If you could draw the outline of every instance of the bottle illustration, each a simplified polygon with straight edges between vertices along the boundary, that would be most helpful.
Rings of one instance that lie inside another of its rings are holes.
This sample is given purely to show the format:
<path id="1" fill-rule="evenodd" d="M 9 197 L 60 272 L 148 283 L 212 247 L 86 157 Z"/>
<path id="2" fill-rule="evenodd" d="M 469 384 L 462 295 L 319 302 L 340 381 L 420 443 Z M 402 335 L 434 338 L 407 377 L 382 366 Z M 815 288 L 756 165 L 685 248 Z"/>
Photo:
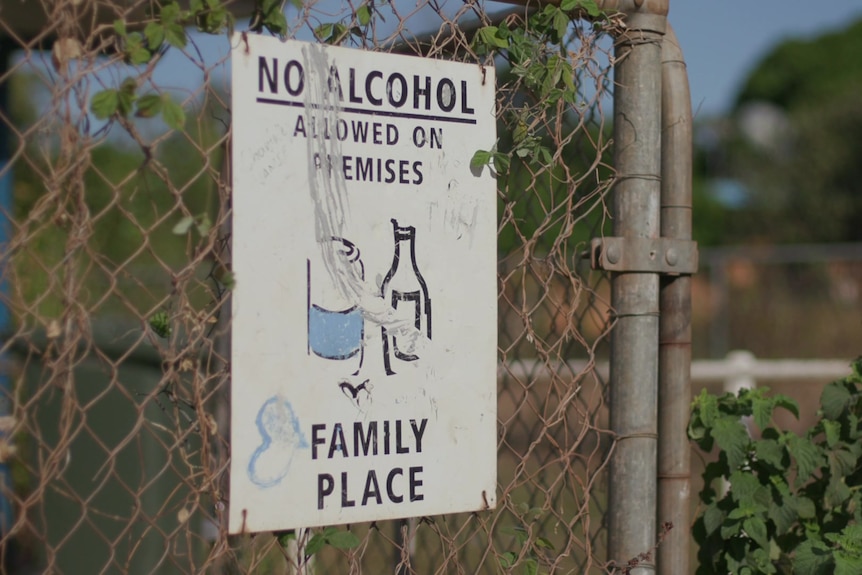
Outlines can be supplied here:
<path id="1" fill-rule="evenodd" d="M 307 336 L 308 354 L 329 360 L 340 360 L 338 371 L 346 375 L 357 375 L 361 368 L 364 356 L 364 321 L 362 310 L 347 296 L 351 283 L 364 281 L 364 267 L 359 250 L 353 243 L 345 239 L 334 237 L 323 247 L 322 256 L 330 259 L 328 263 L 316 260 L 313 271 L 311 259 L 307 260 Z"/>
<path id="2" fill-rule="evenodd" d="M 416 352 L 417 337 L 427 337 L 430 341 L 432 334 L 431 301 L 426 284 L 417 266 L 415 250 L 416 231 L 414 226 L 399 226 L 397 219 L 392 219 L 394 238 L 394 255 L 392 264 L 381 286 L 381 295 L 394 311 L 394 322 L 382 327 L 384 365 L 387 375 L 394 375 L 395 360 L 406 361 L 415 361 L 419 358 Z"/>

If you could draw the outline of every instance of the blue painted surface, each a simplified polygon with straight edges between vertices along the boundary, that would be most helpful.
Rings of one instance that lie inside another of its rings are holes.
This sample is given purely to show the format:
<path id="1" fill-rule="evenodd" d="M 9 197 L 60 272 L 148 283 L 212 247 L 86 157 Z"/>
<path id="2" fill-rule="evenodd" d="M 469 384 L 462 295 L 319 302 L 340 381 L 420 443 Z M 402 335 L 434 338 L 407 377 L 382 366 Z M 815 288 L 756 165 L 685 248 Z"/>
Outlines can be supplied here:
<path id="1" fill-rule="evenodd" d="M 329 359 L 346 359 L 354 356 L 360 352 L 364 335 L 364 322 L 361 309 L 354 307 L 341 311 L 332 311 L 324 309 L 312 304 L 309 310 L 308 327 L 308 337 L 309 347 L 317 356 Z"/>
<path id="2" fill-rule="evenodd" d="M 302 433 L 299 422 L 290 402 L 275 396 L 267 400 L 261 407 L 256 418 L 256 426 L 262 441 L 250 458 L 247 469 L 250 480 L 259 487 L 268 488 L 277 485 L 289 472 L 295 450 L 308 448 L 309 444 Z"/>

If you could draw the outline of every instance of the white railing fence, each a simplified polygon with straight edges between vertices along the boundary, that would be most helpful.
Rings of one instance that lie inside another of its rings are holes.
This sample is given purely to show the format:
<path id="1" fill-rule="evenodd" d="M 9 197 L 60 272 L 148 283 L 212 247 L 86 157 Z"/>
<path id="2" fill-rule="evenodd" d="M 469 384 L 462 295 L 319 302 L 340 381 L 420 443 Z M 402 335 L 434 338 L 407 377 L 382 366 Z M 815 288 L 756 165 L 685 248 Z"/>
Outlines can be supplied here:
<path id="1" fill-rule="evenodd" d="M 753 389 L 763 382 L 809 382 L 813 380 L 822 380 L 824 384 L 850 374 L 850 359 L 760 359 L 748 350 L 733 350 L 722 359 L 712 360 L 693 360 L 691 366 L 691 381 L 693 385 L 699 385 L 722 382 L 722 390 L 736 394 L 742 388 Z M 526 359 L 499 366 L 498 376 L 502 378 L 513 378 L 521 381 L 541 379 L 550 376 L 552 371 L 560 378 L 565 378 L 565 374 L 571 374 L 579 380 L 592 374 L 603 379 L 608 377 L 608 363 L 604 361 L 571 360 L 560 366 L 555 366 L 542 361 Z M 590 362 L 595 366 L 591 371 Z"/>

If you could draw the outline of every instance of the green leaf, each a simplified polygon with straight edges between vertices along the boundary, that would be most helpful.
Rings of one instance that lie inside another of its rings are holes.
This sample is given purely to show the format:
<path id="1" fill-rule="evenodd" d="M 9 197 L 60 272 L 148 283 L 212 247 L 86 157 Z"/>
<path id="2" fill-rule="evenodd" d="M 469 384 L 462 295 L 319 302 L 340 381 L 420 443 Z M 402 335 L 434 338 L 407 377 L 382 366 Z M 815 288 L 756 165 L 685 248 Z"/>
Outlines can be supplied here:
<path id="1" fill-rule="evenodd" d="M 304 551 L 306 556 L 311 556 L 315 554 L 321 550 L 326 543 L 326 538 L 324 534 L 318 532 L 313 535 L 305 546 L 305 550 Z"/>
<path id="2" fill-rule="evenodd" d="M 812 540 L 805 540 L 797 547 L 794 560 L 794 573 L 798 575 L 826 575 L 830 573 L 833 562 L 832 555 L 829 549 L 822 541 Z"/>
<path id="3" fill-rule="evenodd" d="M 186 234 L 194 223 L 196 219 L 192 216 L 184 216 L 172 229 L 172 233 L 178 235 L 182 235 Z"/>
<path id="4" fill-rule="evenodd" d="M 715 505 L 709 505 L 703 513 L 703 518 L 704 526 L 707 536 L 711 534 L 723 523 L 725 516 L 723 512 Z"/>
<path id="5" fill-rule="evenodd" d="M 125 21 L 121 19 L 114 20 L 113 26 L 115 31 L 119 36 L 124 37 L 127 35 L 127 29 Z"/>
<path id="6" fill-rule="evenodd" d="M 855 470 L 857 462 L 857 457 L 851 452 L 846 449 L 837 449 L 827 453 L 827 458 L 829 465 L 831 474 L 836 477 L 843 477 L 850 474 Z"/>
<path id="7" fill-rule="evenodd" d="M 482 150 L 477 150 L 471 159 L 470 164 L 471 169 L 478 169 L 486 165 L 490 162 L 492 157 L 492 153 L 488 151 Z"/>
<path id="8" fill-rule="evenodd" d="M 862 526 L 855 524 L 851 524 L 844 527 L 840 533 L 826 533 L 823 537 L 833 544 L 832 548 L 836 548 L 835 557 L 837 563 L 839 553 L 843 554 L 845 559 L 862 558 Z"/>
<path id="9" fill-rule="evenodd" d="M 175 130 L 181 129 L 185 123 L 185 113 L 181 105 L 173 101 L 169 94 L 165 93 L 162 97 L 163 101 L 162 106 L 162 116 L 166 124 L 171 128 Z"/>
<path id="10" fill-rule="evenodd" d="M 163 100 L 161 96 L 157 94 L 151 93 L 152 94 L 147 94 L 139 98 L 136 103 L 136 117 L 151 118 L 156 116 L 161 112 Z"/>
<path id="11" fill-rule="evenodd" d="M 769 425 L 774 407 L 773 401 L 770 398 L 756 397 L 753 398 L 752 409 L 754 420 L 759 429 L 764 429 Z"/>
<path id="12" fill-rule="evenodd" d="M 349 549 L 357 547 L 360 543 L 360 539 L 352 532 L 348 531 L 336 531 L 326 535 L 327 542 L 332 546 L 339 549 Z"/>
<path id="13" fill-rule="evenodd" d="M 823 413 L 826 418 L 833 419 L 838 419 L 844 410 L 849 404 L 852 399 L 851 393 L 843 383 L 837 382 L 833 382 L 826 385 L 823 390 L 820 401 Z"/>
<path id="14" fill-rule="evenodd" d="M 126 60 L 133 65 L 140 65 L 149 62 L 152 56 L 149 50 L 144 46 L 143 42 L 144 38 L 139 32 L 133 32 L 126 36 L 125 50 Z"/>
<path id="15" fill-rule="evenodd" d="M 155 50 L 159 48 L 163 42 L 165 37 L 165 31 L 163 26 L 156 22 L 151 22 L 144 28 L 144 35 L 147 41 L 148 46 L 151 50 Z"/>
<path id="16" fill-rule="evenodd" d="M 514 564 L 517 559 L 517 553 L 510 551 L 504 553 L 500 556 L 499 561 L 503 568 L 508 568 L 514 565 Z"/>
<path id="17" fill-rule="evenodd" d="M 737 470 L 729 476 L 730 492 L 734 500 L 739 503 L 740 507 L 749 507 L 755 512 L 766 511 L 770 503 L 771 499 L 769 488 L 761 483 L 757 476 L 746 470 Z"/>
<path id="18" fill-rule="evenodd" d="M 118 93 L 118 104 L 117 109 L 118 113 L 124 117 L 127 117 L 132 111 L 135 99 L 135 94 L 120 90 Z"/>
<path id="19" fill-rule="evenodd" d="M 796 501 L 796 509 L 798 514 L 801 519 L 810 519 L 815 517 L 816 513 L 816 508 L 813 501 L 806 497 L 799 497 Z"/>
<path id="20" fill-rule="evenodd" d="M 123 81 L 120 86 L 120 91 L 127 94 L 134 95 L 136 91 L 138 86 L 137 82 L 134 78 L 130 77 L 126 77 Z"/>
<path id="21" fill-rule="evenodd" d="M 476 34 L 478 39 L 486 46 L 494 48 L 499 48 L 503 49 L 508 48 L 509 44 L 507 40 L 500 35 L 499 27 L 495 26 L 486 26 L 479 29 Z"/>
<path id="22" fill-rule="evenodd" d="M 826 440 L 827 446 L 831 448 L 840 440 L 841 423 L 833 420 L 823 419 L 822 423 Z"/>
<path id="23" fill-rule="evenodd" d="M 775 525 L 776 535 L 783 535 L 789 531 L 798 517 L 796 510 L 796 505 L 791 503 L 792 499 L 787 498 L 783 501 L 776 501 L 770 504 L 768 515 Z"/>
<path id="24" fill-rule="evenodd" d="M 267 30 L 276 35 L 283 36 L 287 31 L 287 20 L 283 13 L 279 10 L 274 10 L 267 15 L 263 22 L 263 23 Z"/>
<path id="25" fill-rule="evenodd" d="M 206 236 L 212 228 L 212 223 L 208 214 L 204 213 L 195 218 L 195 225 L 198 232 L 201 236 Z"/>
<path id="26" fill-rule="evenodd" d="M 702 389 L 700 394 L 692 401 L 692 414 L 688 428 L 688 436 L 697 443 L 700 448 L 706 451 L 711 451 L 713 438 L 706 432 L 712 427 L 719 412 L 717 398 L 713 395 L 708 393 L 706 389 Z"/>
<path id="27" fill-rule="evenodd" d="M 580 6 L 587 11 L 588 15 L 592 17 L 598 17 L 602 14 L 597 3 L 593 0 L 579 0 Z"/>
<path id="28" fill-rule="evenodd" d="M 527 125 L 524 121 L 518 121 L 512 133 L 513 143 L 518 144 L 526 140 L 529 136 L 529 129 Z"/>
<path id="29" fill-rule="evenodd" d="M 331 36 L 326 41 L 331 44 L 338 44 L 346 38 L 349 31 L 345 25 L 341 23 L 335 23 L 332 28 L 332 32 Z"/>
<path id="30" fill-rule="evenodd" d="M 849 553 L 838 549 L 834 554 L 835 566 L 834 575 L 859 575 L 862 571 L 862 557 L 855 554 Z"/>
<path id="31" fill-rule="evenodd" d="M 128 58 L 129 62 L 133 65 L 140 65 L 148 63 L 151 59 L 152 55 L 146 48 L 140 47 L 130 52 Z"/>
<path id="32" fill-rule="evenodd" d="M 769 549 L 769 541 L 765 522 L 759 517 L 751 517 L 743 520 L 743 529 L 750 538 L 761 548 L 768 551 Z"/>
<path id="33" fill-rule="evenodd" d="M 601 13 L 597 4 L 594 0 L 563 0 L 560 5 L 561 10 L 570 11 L 579 8 L 585 10 L 590 17 L 598 17 Z"/>
<path id="34" fill-rule="evenodd" d="M 554 545 L 545 537 L 540 536 L 536 538 L 535 543 L 536 547 L 545 549 L 554 550 Z"/>
<path id="35" fill-rule="evenodd" d="M 233 17 L 224 6 L 218 5 L 219 6 L 211 7 L 196 14 L 195 20 L 199 30 L 212 34 L 220 32 L 224 28 L 231 29 L 233 24 Z"/>
<path id="36" fill-rule="evenodd" d="M 159 337 L 166 338 L 170 336 L 171 332 L 170 319 L 167 312 L 161 311 L 153 314 L 148 321 L 151 328 Z"/>
<path id="37" fill-rule="evenodd" d="M 785 409 L 790 412 L 798 419 L 799 417 L 799 410 L 798 403 L 793 399 L 782 394 L 776 394 L 773 399 L 775 407 L 779 407 Z"/>
<path id="38" fill-rule="evenodd" d="M 503 153 L 499 152 L 494 152 L 492 162 L 493 160 L 494 170 L 498 173 L 502 173 L 507 171 L 509 167 L 509 159 L 507 155 Z"/>
<path id="39" fill-rule="evenodd" d="M 318 40 L 323 42 L 327 41 L 331 38 L 333 31 L 333 23 L 325 23 L 320 25 L 314 29 L 314 35 Z"/>
<path id="40" fill-rule="evenodd" d="M 862 383 L 862 356 L 858 356 L 851 364 L 852 373 L 848 379 L 855 383 Z"/>
<path id="41" fill-rule="evenodd" d="M 741 527 L 741 521 L 737 520 L 726 520 L 721 526 L 720 530 L 720 534 L 721 538 L 726 540 L 739 534 Z"/>
<path id="42" fill-rule="evenodd" d="M 845 501 L 851 497 L 851 493 L 848 487 L 841 478 L 832 477 L 827 486 L 824 496 L 824 505 L 829 508 L 833 508 L 842 505 Z"/>
<path id="43" fill-rule="evenodd" d="M 236 280 L 235 276 L 233 272 L 227 271 L 218 279 L 221 284 L 228 290 L 234 291 L 236 285 Z"/>
<path id="44" fill-rule="evenodd" d="M 97 118 L 101 119 L 105 119 L 111 116 L 117 111 L 119 102 L 118 91 L 113 89 L 109 89 L 98 92 L 92 98 L 90 109 Z"/>
<path id="45" fill-rule="evenodd" d="M 118 101 L 117 110 L 119 114 L 125 117 L 131 113 L 134 103 L 137 98 L 136 92 L 137 90 L 137 83 L 134 79 L 129 77 L 123 81 L 118 92 Z"/>
<path id="46" fill-rule="evenodd" d="M 569 25 L 571 21 L 570 17 L 566 13 L 559 9 L 554 15 L 553 26 L 556 36 L 555 42 L 559 43 L 563 42 Z"/>
<path id="47" fill-rule="evenodd" d="M 175 23 L 170 23 L 165 25 L 164 32 L 164 36 L 168 43 L 178 48 L 184 48 L 187 43 L 187 38 L 185 29 L 181 24 Z"/>
<path id="48" fill-rule="evenodd" d="M 286 549 L 289 545 L 291 541 L 296 541 L 296 534 L 295 530 L 285 530 L 287 531 L 278 532 L 274 533 L 277 537 L 278 542 L 281 547 Z"/>
<path id="49" fill-rule="evenodd" d="M 535 559 L 531 558 L 527 558 L 524 563 L 523 571 L 524 575 L 537 575 L 538 571 L 538 563 Z"/>
<path id="50" fill-rule="evenodd" d="M 175 23 L 180 17 L 180 7 L 174 0 L 160 6 L 160 21 L 165 24 Z"/>
<path id="51" fill-rule="evenodd" d="M 364 4 L 358 8 L 356 12 L 356 17 L 360 25 L 363 26 L 367 25 L 370 21 L 371 17 L 371 8 L 366 4 Z"/>
<path id="52" fill-rule="evenodd" d="M 748 518 L 755 514 L 755 509 L 751 506 L 742 505 L 739 507 L 737 507 L 731 510 L 727 517 L 727 518 L 732 520 Z"/>
<path id="53" fill-rule="evenodd" d="M 745 460 L 750 440 L 747 429 L 738 419 L 724 418 L 716 420 L 711 433 L 719 447 L 727 453 L 728 464 L 731 469 L 735 469 L 741 465 Z"/>
<path id="54" fill-rule="evenodd" d="M 821 463 L 821 450 L 809 440 L 790 434 L 788 438 L 787 446 L 790 453 L 796 461 L 797 467 L 797 473 L 796 484 L 801 485 L 808 480 Z"/>
<path id="55" fill-rule="evenodd" d="M 711 427 L 714 423 L 719 414 L 718 403 L 718 399 L 715 395 L 708 393 L 706 389 L 702 389 L 700 393 L 693 402 L 693 411 L 699 414 L 703 422 L 707 427 Z"/>
<path id="56" fill-rule="evenodd" d="M 778 469 L 782 469 L 785 467 L 783 462 L 784 456 L 784 448 L 778 441 L 770 439 L 755 441 L 754 448 L 755 454 L 757 459 Z"/>

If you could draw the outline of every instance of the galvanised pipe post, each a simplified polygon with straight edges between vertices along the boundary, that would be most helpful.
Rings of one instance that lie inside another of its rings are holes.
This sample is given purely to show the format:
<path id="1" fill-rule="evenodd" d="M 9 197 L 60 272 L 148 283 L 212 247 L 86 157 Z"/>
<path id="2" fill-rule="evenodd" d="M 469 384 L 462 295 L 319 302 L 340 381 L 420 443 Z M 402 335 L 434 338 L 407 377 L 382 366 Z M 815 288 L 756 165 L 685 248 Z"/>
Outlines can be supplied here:
<path id="1" fill-rule="evenodd" d="M 631 575 L 641 575 L 655 571 L 653 560 L 640 555 L 651 551 L 656 546 L 657 416 L 659 309 L 659 273 L 622 271 L 612 274 L 611 302 L 615 315 L 615 324 L 611 332 L 610 395 L 610 425 L 616 439 L 610 463 L 608 529 L 608 558 L 621 567 L 632 561 Z M 617 173 L 613 199 L 613 235 L 622 238 L 659 238 L 660 230 L 662 40 L 665 32 L 668 0 L 621 1 L 602 3 L 602 9 L 615 8 L 626 13 L 626 30 L 617 40 L 615 46 L 614 133 L 614 163 Z"/>
<path id="2" fill-rule="evenodd" d="M 663 276 L 660 283 L 658 443 L 658 528 L 667 522 L 672 524 L 657 552 L 658 572 L 663 575 L 689 573 L 690 549 L 690 448 L 687 436 L 687 428 L 691 399 L 690 375 L 691 355 L 691 275 Z M 685 62 L 674 31 L 668 26 L 662 49 L 662 94 L 661 237 L 690 241 L 692 235 L 692 118 L 690 94 Z"/>

